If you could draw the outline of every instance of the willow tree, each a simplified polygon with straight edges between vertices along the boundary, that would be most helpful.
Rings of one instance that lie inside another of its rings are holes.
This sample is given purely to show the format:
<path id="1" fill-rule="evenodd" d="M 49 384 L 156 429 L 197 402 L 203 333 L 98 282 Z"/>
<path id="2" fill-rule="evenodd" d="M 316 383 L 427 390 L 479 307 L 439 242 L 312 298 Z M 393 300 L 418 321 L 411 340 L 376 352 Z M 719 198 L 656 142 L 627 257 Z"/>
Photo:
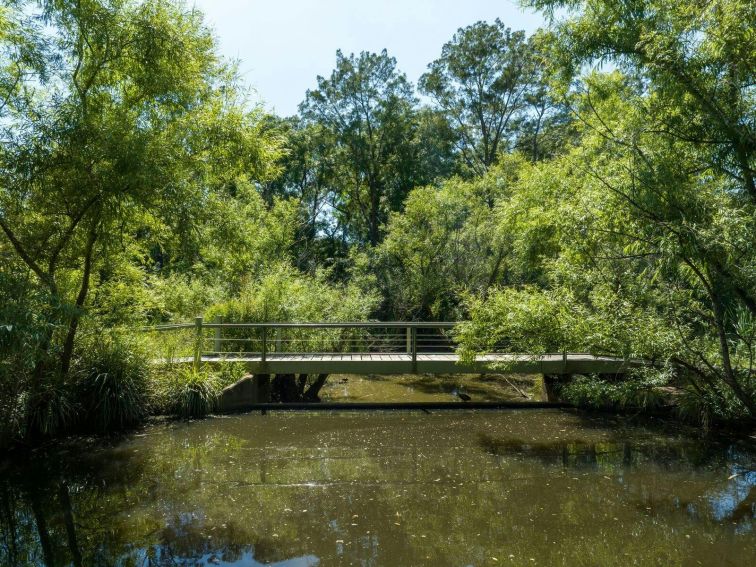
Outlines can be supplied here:
<path id="1" fill-rule="evenodd" d="M 756 16 L 751 2 L 733 0 L 709 2 L 656 0 L 618 1 L 538 1 L 533 4 L 544 8 L 571 7 L 564 20 L 554 24 L 559 40 L 554 53 L 564 84 L 574 87 L 573 108 L 580 118 L 582 133 L 581 146 L 558 165 L 544 165 L 539 181 L 527 187 L 536 196 L 521 204 L 520 213 L 511 208 L 500 226 L 520 227 L 520 235 L 537 234 L 554 244 L 546 258 L 536 258 L 541 270 L 549 275 L 547 286 L 503 291 L 486 305 L 476 304 L 477 319 L 502 330 L 535 348 L 588 348 L 595 351 L 645 356 L 670 373 L 682 377 L 691 392 L 726 415 L 756 414 L 756 324 L 756 227 L 756 204 L 753 175 L 756 164 L 756 99 L 752 88 L 756 77 L 756 52 L 753 41 Z M 585 73 L 586 66 L 610 58 L 618 70 L 608 75 Z M 530 220 L 513 223 L 525 213 Z"/>
<path id="2" fill-rule="evenodd" d="M 79 325 L 100 265 L 131 240 L 149 234 L 190 232 L 212 193 L 237 176 L 265 177 L 276 152 L 274 143 L 262 136 L 256 112 L 246 106 L 236 86 L 234 71 L 219 58 L 211 32 L 203 25 L 201 14 L 168 0 L 95 0 L 91 1 L 53 0 L 44 2 L 15 2 L 2 8 L 3 31 L 0 37 L 0 128 L 2 132 L 0 162 L 0 253 L 11 264 L 29 273 L 45 297 L 45 321 L 34 340 L 40 355 L 33 372 L 37 384 L 50 374 L 65 375 L 71 364 Z"/>

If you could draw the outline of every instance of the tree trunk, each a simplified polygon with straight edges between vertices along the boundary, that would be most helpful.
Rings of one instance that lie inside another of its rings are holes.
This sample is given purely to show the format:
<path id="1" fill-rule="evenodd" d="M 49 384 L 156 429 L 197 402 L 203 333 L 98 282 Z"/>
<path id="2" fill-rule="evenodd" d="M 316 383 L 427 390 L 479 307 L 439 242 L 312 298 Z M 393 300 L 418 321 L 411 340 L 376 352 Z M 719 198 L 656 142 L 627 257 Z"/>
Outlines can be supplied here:
<path id="1" fill-rule="evenodd" d="M 298 388 L 296 383 L 294 374 L 276 374 L 272 381 L 272 387 L 271 398 L 273 402 L 288 403 L 296 402 L 301 400 L 298 394 Z"/>
<path id="2" fill-rule="evenodd" d="M 319 374 L 317 379 L 310 386 L 305 392 L 303 397 L 304 401 L 311 402 L 320 402 L 319 393 L 320 391 L 325 384 L 328 378 L 328 374 Z"/>
<path id="3" fill-rule="evenodd" d="M 717 298 L 713 297 L 712 299 L 716 330 L 719 338 L 720 346 L 720 353 L 722 358 L 723 368 L 723 376 L 724 382 L 728 385 L 735 395 L 744 405 L 752 417 L 756 416 L 756 404 L 749 394 L 742 387 L 738 381 L 731 363 L 729 344 L 727 338 L 722 310 Z"/>
<path id="4" fill-rule="evenodd" d="M 320 374 L 315 381 L 308 386 L 307 384 L 309 376 L 308 374 L 301 374 L 297 377 L 293 374 L 279 374 L 273 377 L 271 398 L 273 402 L 285 403 L 308 402 L 320 402 L 318 394 L 328 379 L 328 374 Z"/>
<path id="5" fill-rule="evenodd" d="M 61 375 L 65 376 L 69 371 L 73 354 L 75 338 L 81 316 L 81 311 L 88 295 L 90 280 L 94 247 L 97 237 L 96 222 L 90 230 L 85 252 L 84 267 L 80 289 L 75 302 L 75 309 L 72 315 L 61 356 Z"/>
<path id="6" fill-rule="evenodd" d="M 271 383 L 270 374 L 257 374 L 253 376 L 256 389 L 255 401 L 259 403 L 271 403 Z"/>

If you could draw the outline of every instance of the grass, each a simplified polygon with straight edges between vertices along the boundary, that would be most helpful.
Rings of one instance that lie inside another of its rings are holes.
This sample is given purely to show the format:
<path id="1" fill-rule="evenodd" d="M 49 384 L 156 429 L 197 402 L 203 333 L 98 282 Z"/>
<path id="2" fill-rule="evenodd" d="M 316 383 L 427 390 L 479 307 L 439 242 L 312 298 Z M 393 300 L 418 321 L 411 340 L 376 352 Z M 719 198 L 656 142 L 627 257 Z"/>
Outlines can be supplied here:
<path id="1" fill-rule="evenodd" d="M 77 378 L 74 389 L 75 397 L 82 410 L 80 424 L 84 429 L 105 432 L 125 429 L 142 422 L 150 412 L 150 368 L 142 345 L 133 340 L 129 340 L 122 337 L 100 337 L 98 341 L 94 342 L 85 349 L 82 356 L 77 362 L 74 374 Z"/>
<path id="2" fill-rule="evenodd" d="M 157 405 L 164 413 L 184 418 L 196 418 L 203 417 L 213 412 L 218 407 L 218 398 L 222 388 L 222 382 L 218 375 L 212 372 L 207 368 L 203 368 L 198 371 L 190 367 L 178 368 L 172 366 L 165 369 L 162 378 L 157 384 L 156 393 L 159 400 Z"/>

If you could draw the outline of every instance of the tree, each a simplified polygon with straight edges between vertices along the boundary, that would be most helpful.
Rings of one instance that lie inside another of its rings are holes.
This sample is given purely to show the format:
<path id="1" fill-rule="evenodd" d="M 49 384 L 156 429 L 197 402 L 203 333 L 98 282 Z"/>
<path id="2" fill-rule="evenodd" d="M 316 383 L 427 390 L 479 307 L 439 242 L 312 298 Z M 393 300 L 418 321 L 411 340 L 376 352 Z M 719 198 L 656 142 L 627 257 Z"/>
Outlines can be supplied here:
<path id="1" fill-rule="evenodd" d="M 569 150 L 570 146 L 577 142 L 577 138 L 573 114 L 566 102 L 566 98 L 559 88 L 552 84 L 552 59 L 551 50 L 556 48 L 557 43 L 552 33 L 543 30 L 539 30 L 527 40 L 528 55 L 531 66 L 530 84 L 524 95 L 524 109 L 517 118 L 513 127 L 516 132 L 515 148 L 535 161 L 553 157 Z"/>
<path id="2" fill-rule="evenodd" d="M 83 3 L 75 1 L 44 2 L 38 10 L 35 2 L 18 2 L 0 12 L 11 31 L 0 36 L 2 64 L 0 176 L 0 253 L 15 265 L 30 272 L 45 295 L 45 320 L 37 340 L 38 359 L 33 373 L 38 384 L 50 373 L 65 377 L 71 365 L 77 332 L 100 268 L 137 238 L 159 243 L 161 234 L 190 234 L 214 190 L 221 190 L 237 176 L 267 177 L 278 151 L 274 141 L 260 134 L 258 115 L 245 107 L 235 85 L 234 71 L 219 60 L 211 33 L 205 27 L 200 14 L 162 0 L 139 1 L 103 0 Z"/>
<path id="3" fill-rule="evenodd" d="M 339 182 L 336 172 L 336 159 L 337 145 L 333 132 L 319 123 L 308 122 L 298 117 L 282 119 L 270 117 L 275 127 L 284 132 L 284 155 L 280 162 L 282 174 L 264 185 L 263 192 L 268 203 L 272 203 L 276 196 L 286 199 L 295 199 L 299 203 L 301 218 L 294 251 L 296 265 L 309 273 L 314 274 L 318 267 L 329 266 L 339 268 L 338 263 L 348 255 L 348 245 L 333 218 L 333 207 L 338 198 L 335 192 Z"/>
<path id="4" fill-rule="evenodd" d="M 554 16 L 554 9 L 568 7 L 575 9 L 575 17 L 555 24 L 561 40 L 555 54 L 561 53 L 562 78 L 567 81 L 578 73 L 581 65 L 609 59 L 623 70 L 647 84 L 655 95 L 647 100 L 647 111 L 666 136 L 696 144 L 701 165 L 711 167 L 730 178 L 750 200 L 756 201 L 756 184 L 754 180 L 756 143 L 756 118 L 753 111 L 754 100 L 753 87 L 756 70 L 756 54 L 752 35 L 756 19 L 753 3 L 748 0 L 719 0 L 708 3 L 687 0 L 680 2 L 669 0 L 531 0 L 529 4 Z"/>
<path id="5" fill-rule="evenodd" d="M 430 96 L 445 114 L 457 133 L 459 149 L 468 167 L 475 173 L 483 173 L 496 161 L 499 153 L 511 148 L 515 118 L 523 111 L 526 105 L 525 97 L 531 82 L 532 65 L 524 32 L 520 31 L 513 32 L 498 19 L 492 24 L 480 22 L 458 30 L 451 41 L 443 45 L 441 57 L 430 64 L 428 72 L 421 77 L 419 84 L 421 91 Z"/>
<path id="6" fill-rule="evenodd" d="M 617 71 L 608 75 L 592 74 L 581 79 L 582 91 L 573 101 L 582 123 L 581 144 L 566 156 L 528 169 L 500 211 L 500 230 L 513 235 L 510 264 L 520 267 L 519 287 L 493 291 L 485 301 L 471 301 L 472 323 L 463 333 L 467 347 L 483 350 L 495 341 L 507 341 L 517 351 L 544 352 L 571 350 L 618 354 L 653 361 L 642 382 L 644 389 L 671 384 L 681 387 L 703 412 L 728 419 L 755 413 L 756 381 L 752 356 L 756 335 L 746 292 L 754 288 L 754 207 L 733 189 L 730 176 L 699 168 L 700 144 L 671 136 L 648 116 L 649 100 L 656 94 Z"/>
<path id="7" fill-rule="evenodd" d="M 384 316 L 394 320 L 463 320 L 466 316 L 462 299 L 468 294 L 483 296 L 491 286 L 506 283 L 508 279 L 507 255 L 508 243 L 499 237 L 496 218 L 488 203 L 505 200 L 522 160 L 513 157 L 503 161 L 481 178 L 471 181 L 454 178 L 445 181 L 439 186 L 426 186 L 415 189 L 408 195 L 403 212 L 391 214 L 385 239 L 373 252 L 370 263 L 360 267 L 375 273 L 385 301 Z"/>
<path id="8" fill-rule="evenodd" d="M 589 100 L 585 114 L 593 117 L 595 128 L 624 153 L 632 155 L 639 188 L 660 203 L 678 206 L 674 224 L 654 210 L 656 203 L 638 202 L 647 206 L 642 211 L 654 225 L 667 227 L 668 237 L 678 242 L 680 258 L 690 271 L 703 294 L 705 308 L 719 344 L 717 372 L 752 413 L 756 413 L 756 403 L 748 391 L 753 372 L 733 367 L 735 345 L 743 338 L 738 329 L 746 312 L 748 318 L 756 316 L 756 278 L 747 260 L 752 253 L 753 227 L 743 220 L 751 217 L 756 206 L 756 101 L 752 92 L 756 76 L 756 55 L 752 34 L 756 19 L 751 1 L 723 0 L 702 5 L 694 1 L 653 0 L 633 2 L 569 2 L 579 10 L 573 19 L 558 25 L 564 53 L 563 68 L 565 79 L 573 77 L 578 66 L 608 57 L 642 86 L 649 96 L 636 99 L 635 110 L 647 125 L 636 129 L 644 135 L 657 134 L 659 143 L 679 153 L 670 153 L 671 162 L 662 163 L 655 159 L 659 152 L 651 152 L 632 139 L 618 134 L 599 123 L 606 115 L 594 111 Z M 729 220 L 721 225 L 717 217 L 706 219 L 706 224 L 694 224 L 680 217 L 700 212 L 700 200 L 711 198 L 713 191 L 718 203 L 709 205 L 727 213 Z M 680 186 L 670 185 L 667 181 L 681 175 L 669 167 L 673 162 L 696 181 L 695 199 L 689 199 Z M 536 0 L 532 5 L 549 10 L 566 3 Z"/>
<path id="9" fill-rule="evenodd" d="M 307 92 L 306 100 L 300 105 L 300 112 L 308 123 L 317 124 L 333 135 L 334 145 L 330 153 L 333 170 L 333 209 L 340 223 L 353 239 L 375 245 L 380 241 L 383 223 L 387 220 L 388 211 L 399 209 L 408 191 L 417 184 L 420 172 L 416 139 L 415 100 L 411 84 L 396 68 L 396 62 L 385 50 L 378 54 L 365 52 L 347 57 L 338 50 L 336 68 L 329 78 L 318 77 L 318 89 Z"/>

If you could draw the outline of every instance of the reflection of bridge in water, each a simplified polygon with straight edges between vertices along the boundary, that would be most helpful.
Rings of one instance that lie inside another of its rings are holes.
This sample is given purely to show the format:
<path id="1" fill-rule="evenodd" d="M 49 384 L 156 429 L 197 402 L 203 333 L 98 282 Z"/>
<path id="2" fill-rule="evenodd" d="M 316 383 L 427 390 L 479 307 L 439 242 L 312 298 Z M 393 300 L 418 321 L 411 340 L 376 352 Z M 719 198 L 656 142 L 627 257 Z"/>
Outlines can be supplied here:
<path id="1" fill-rule="evenodd" d="M 640 363 L 618 357 L 566 352 L 546 354 L 510 353 L 504 343 L 492 345 L 488 352 L 476 356 L 474 360 L 461 360 L 457 352 L 458 345 L 453 332 L 457 322 L 370 322 L 348 323 L 225 323 L 219 319 L 209 324 L 198 318 L 193 323 L 156 326 L 148 330 L 159 332 L 183 332 L 192 347 L 192 356 L 175 357 L 172 362 L 216 365 L 225 362 L 240 362 L 253 374 L 404 374 L 417 373 L 450 374 L 497 372 L 555 375 L 588 374 L 621 375 Z"/>

